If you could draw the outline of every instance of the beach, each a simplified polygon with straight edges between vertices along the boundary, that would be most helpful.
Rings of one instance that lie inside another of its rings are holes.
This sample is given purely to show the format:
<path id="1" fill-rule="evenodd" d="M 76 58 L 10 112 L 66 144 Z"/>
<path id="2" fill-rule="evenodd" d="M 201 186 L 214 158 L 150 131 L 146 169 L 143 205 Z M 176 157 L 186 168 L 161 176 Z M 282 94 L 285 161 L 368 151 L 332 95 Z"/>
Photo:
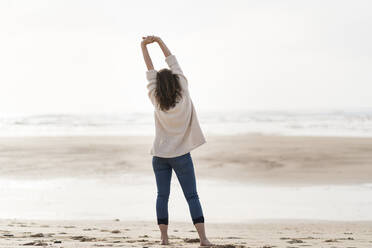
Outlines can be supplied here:
<path id="1" fill-rule="evenodd" d="M 53 247 L 168 247 L 159 244 L 160 236 L 157 226 L 154 222 L 125 222 L 118 220 L 94 221 L 51 221 L 31 220 L 27 221 L 15 220 L 0 220 L 0 232 L 1 238 L 0 247 L 38 246 Z M 207 234 L 211 242 L 218 244 L 214 247 L 223 247 L 227 248 L 238 247 L 266 247 L 335 247 L 371 247 L 372 243 L 371 237 L 372 227 L 372 222 L 346 222 L 296 221 L 284 220 L 279 222 L 275 222 L 229 223 L 222 224 L 206 223 Z M 170 247 L 199 247 L 197 235 L 191 223 L 171 222 L 168 231 Z"/>
<path id="2" fill-rule="evenodd" d="M 372 247 L 372 217 L 370 213 L 372 189 L 372 138 L 348 137 L 283 136 L 279 135 L 246 134 L 242 135 L 206 135 L 207 143 L 191 152 L 198 184 L 198 190 L 205 215 L 207 235 L 211 242 L 223 247 Z M 17 247 L 21 245 L 36 245 L 52 247 L 159 247 L 160 234 L 157 228 L 155 212 L 156 186 L 149 152 L 154 136 L 96 136 L 14 137 L 0 137 L 0 247 Z M 197 236 L 189 216 L 187 205 L 175 175 L 172 179 L 172 190 L 169 203 L 170 219 L 169 233 L 171 245 L 177 247 L 198 247 Z"/>

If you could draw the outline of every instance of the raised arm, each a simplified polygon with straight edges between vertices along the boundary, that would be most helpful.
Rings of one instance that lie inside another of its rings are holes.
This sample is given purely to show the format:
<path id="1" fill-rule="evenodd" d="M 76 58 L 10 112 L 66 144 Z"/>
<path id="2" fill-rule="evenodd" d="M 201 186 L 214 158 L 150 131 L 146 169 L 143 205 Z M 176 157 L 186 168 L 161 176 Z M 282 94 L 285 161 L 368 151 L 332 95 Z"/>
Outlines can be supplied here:
<path id="1" fill-rule="evenodd" d="M 154 37 L 152 36 L 146 36 L 148 37 L 143 37 L 143 39 L 141 43 L 141 47 L 144 59 L 148 70 L 154 70 L 154 67 L 150 56 L 147 48 L 147 44 L 154 42 Z"/>
<path id="2" fill-rule="evenodd" d="M 176 55 L 173 55 L 165 44 L 160 37 L 154 36 L 154 40 L 158 43 L 164 54 L 166 62 L 174 74 L 179 74 L 185 77 L 181 68 L 175 56 Z"/>
<path id="3" fill-rule="evenodd" d="M 164 54 L 165 57 L 167 57 L 171 55 L 172 55 L 170 51 L 163 41 L 162 41 L 160 37 L 154 36 L 154 39 L 159 45 Z"/>

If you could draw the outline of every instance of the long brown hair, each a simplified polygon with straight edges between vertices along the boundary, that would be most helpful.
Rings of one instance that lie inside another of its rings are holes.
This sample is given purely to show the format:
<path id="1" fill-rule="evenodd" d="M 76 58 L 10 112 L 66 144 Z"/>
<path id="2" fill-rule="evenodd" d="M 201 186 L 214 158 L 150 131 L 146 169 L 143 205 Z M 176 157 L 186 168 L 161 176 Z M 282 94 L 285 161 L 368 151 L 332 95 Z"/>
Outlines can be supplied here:
<path id="1" fill-rule="evenodd" d="M 166 111 L 174 107 L 178 103 L 180 98 L 182 98 L 182 90 L 181 86 L 179 82 L 179 77 L 177 74 L 173 74 L 171 70 L 164 68 L 157 72 L 156 81 L 155 98 L 159 108 L 163 111 Z"/>

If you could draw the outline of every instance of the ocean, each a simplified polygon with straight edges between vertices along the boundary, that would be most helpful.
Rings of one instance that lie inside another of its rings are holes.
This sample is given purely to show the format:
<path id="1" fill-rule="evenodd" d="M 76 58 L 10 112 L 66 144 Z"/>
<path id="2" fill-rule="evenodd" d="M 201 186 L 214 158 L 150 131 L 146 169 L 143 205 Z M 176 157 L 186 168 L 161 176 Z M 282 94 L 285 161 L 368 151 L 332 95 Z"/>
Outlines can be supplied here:
<path id="1" fill-rule="evenodd" d="M 278 111 L 212 111 L 205 112 L 201 111 L 197 111 L 197 115 L 201 126 L 206 135 L 221 135 L 255 133 L 279 135 L 329 136 L 339 136 L 372 137 L 372 108 L 359 108 L 361 109 L 342 110 L 338 109 L 334 110 Z M 75 114 L 55 114 L 51 113 L 47 114 L 0 114 L 0 136 L 41 136 L 84 135 L 155 135 L 154 119 L 153 112 L 124 112 L 119 113 Z"/>

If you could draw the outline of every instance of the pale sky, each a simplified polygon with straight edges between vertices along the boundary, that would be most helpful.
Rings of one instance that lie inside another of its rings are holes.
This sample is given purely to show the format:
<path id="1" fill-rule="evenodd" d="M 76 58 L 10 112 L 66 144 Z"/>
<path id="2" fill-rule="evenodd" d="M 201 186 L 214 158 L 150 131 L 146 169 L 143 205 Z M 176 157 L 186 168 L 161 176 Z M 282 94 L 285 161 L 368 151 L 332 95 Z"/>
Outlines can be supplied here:
<path id="1" fill-rule="evenodd" d="M 152 111 L 153 107 L 147 97 L 145 65 L 140 47 L 141 37 L 147 35 L 160 36 L 178 60 L 189 82 L 190 94 L 197 109 L 201 111 L 209 110 L 335 108 L 372 107 L 372 1 L 313 0 L 309 1 L 249 1 L 245 0 L 207 1 L 167 1 L 73 0 L 55 1 L 25 0 L 21 1 L 0 1 L 0 113 L 35 113 Z M 150 44 L 149 49 L 156 70 L 166 67 L 163 54 L 157 44 Z"/>

